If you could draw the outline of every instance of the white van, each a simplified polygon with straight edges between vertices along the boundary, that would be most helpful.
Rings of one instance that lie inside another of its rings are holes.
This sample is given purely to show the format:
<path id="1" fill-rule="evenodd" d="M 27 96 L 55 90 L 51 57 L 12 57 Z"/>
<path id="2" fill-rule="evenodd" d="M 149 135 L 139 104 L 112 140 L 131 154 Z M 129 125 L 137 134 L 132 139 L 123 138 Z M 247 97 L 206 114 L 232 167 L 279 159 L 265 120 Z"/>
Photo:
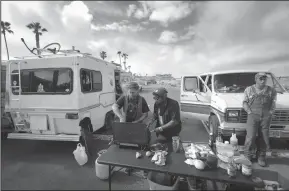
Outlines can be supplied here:
<path id="1" fill-rule="evenodd" d="M 90 118 L 94 132 L 103 127 L 110 128 L 114 117 L 111 107 L 116 100 L 116 86 L 119 82 L 120 70 L 116 65 L 83 53 L 71 52 L 69 53 L 27 57 L 16 60 L 11 60 L 7 62 L 6 69 L 6 88 L 5 111 L 12 121 L 12 128 L 3 130 L 2 127 L 2 134 L 9 138 L 16 139 L 50 140 L 59 141 L 79 141 L 81 135 L 79 123 L 84 117 Z"/>
<path id="2" fill-rule="evenodd" d="M 240 71 L 229 71 L 206 73 L 199 76 L 182 76 L 180 102 L 182 112 L 201 119 L 208 132 L 213 132 L 215 138 L 219 131 L 225 137 L 230 136 L 234 128 L 238 136 L 245 136 L 246 132 L 246 128 L 247 114 L 244 110 L 242 105 L 245 88 L 255 83 L 255 74 L 259 72 L 265 72 L 263 71 L 244 70 Z M 267 85 L 274 87 L 278 91 L 275 117 L 272 121 L 270 128 L 270 137 L 280 139 L 285 139 L 289 140 L 289 94 L 272 73 L 265 71 L 268 75 Z"/>

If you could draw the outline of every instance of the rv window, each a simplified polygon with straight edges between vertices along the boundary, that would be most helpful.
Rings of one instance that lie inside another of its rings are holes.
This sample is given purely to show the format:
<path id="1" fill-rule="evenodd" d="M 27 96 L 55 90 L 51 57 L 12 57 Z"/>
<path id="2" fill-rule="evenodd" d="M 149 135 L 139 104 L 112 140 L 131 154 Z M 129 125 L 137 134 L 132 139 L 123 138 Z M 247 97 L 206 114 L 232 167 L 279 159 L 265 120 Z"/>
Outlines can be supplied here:
<path id="1" fill-rule="evenodd" d="M 32 69 L 22 70 L 21 73 L 21 84 L 22 94 L 70 94 L 72 91 L 72 70 L 70 69 L 64 68 L 58 69 L 45 68 L 41 69 Z M 13 86 L 18 86 L 19 82 L 19 80 L 18 75 L 12 75 L 11 78 L 11 82 Z M 14 87 L 12 89 L 13 94 L 18 94 L 20 88 Z M 14 70 L 13 73 L 14 73 L 18 72 Z"/>
<path id="2" fill-rule="evenodd" d="M 92 74 L 93 78 L 92 82 L 93 80 L 93 91 L 102 91 L 102 77 L 101 72 L 97 71 L 93 71 Z"/>
<path id="3" fill-rule="evenodd" d="M 80 74 L 81 72 L 81 88 L 83 93 L 96 92 L 102 91 L 102 77 L 101 72 L 97 71 L 90 70 L 86 69 L 81 69 Z"/>
<path id="4" fill-rule="evenodd" d="M 196 77 L 186 77 L 184 80 L 184 90 L 187 91 L 193 91 L 198 89 L 198 82 Z"/>

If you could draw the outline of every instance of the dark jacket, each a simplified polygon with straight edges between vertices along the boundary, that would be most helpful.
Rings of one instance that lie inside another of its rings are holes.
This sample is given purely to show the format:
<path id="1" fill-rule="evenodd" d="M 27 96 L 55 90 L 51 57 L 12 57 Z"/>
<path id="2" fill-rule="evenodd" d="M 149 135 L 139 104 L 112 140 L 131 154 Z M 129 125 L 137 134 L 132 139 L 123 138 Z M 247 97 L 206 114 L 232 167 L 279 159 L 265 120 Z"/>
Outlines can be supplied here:
<path id="1" fill-rule="evenodd" d="M 172 120 L 176 121 L 177 123 L 177 124 L 170 127 L 169 127 L 162 132 L 160 132 L 160 134 L 168 138 L 170 137 L 177 136 L 178 136 L 181 130 L 182 126 L 182 124 L 180 114 L 180 109 L 179 104 L 177 101 L 170 98 L 167 98 L 167 102 L 165 105 L 161 106 L 154 104 L 154 119 L 157 120 L 157 124 L 156 127 L 160 127 L 160 123 L 158 117 L 158 112 L 159 108 L 161 109 L 160 112 L 160 114 L 162 117 L 164 124 L 166 124 Z"/>

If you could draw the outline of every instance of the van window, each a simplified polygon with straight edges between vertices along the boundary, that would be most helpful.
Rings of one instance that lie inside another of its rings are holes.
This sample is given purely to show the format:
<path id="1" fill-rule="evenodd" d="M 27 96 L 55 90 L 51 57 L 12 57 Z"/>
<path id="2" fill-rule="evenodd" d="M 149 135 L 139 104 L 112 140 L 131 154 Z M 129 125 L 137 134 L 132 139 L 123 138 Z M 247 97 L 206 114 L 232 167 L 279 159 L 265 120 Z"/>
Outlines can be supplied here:
<path id="1" fill-rule="evenodd" d="M 209 77 L 207 83 L 208 88 L 212 91 L 212 76 L 211 75 L 207 76 Z"/>
<path id="2" fill-rule="evenodd" d="M 199 89 L 198 86 L 198 81 L 196 77 L 185 77 L 184 80 L 184 90 L 187 91 L 191 91 Z"/>
<path id="3" fill-rule="evenodd" d="M 20 93 L 24 95 L 31 94 L 70 94 L 73 89 L 73 73 L 71 69 L 65 68 L 59 68 L 55 69 L 49 68 L 43 68 L 39 69 L 25 69 L 21 70 L 21 86 L 22 92 Z M 19 75 L 11 75 L 11 86 L 19 86 Z M 13 87 L 12 92 L 15 96 L 20 92 L 18 87 Z M 16 73 L 19 71 L 15 70 L 11 73 Z"/>
<path id="4" fill-rule="evenodd" d="M 81 89 L 83 93 L 96 92 L 102 91 L 102 75 L 100 71 L 97 71 L 85 69 L 81 69 L 80 72 L 81 76 L 80 74 Z"/>

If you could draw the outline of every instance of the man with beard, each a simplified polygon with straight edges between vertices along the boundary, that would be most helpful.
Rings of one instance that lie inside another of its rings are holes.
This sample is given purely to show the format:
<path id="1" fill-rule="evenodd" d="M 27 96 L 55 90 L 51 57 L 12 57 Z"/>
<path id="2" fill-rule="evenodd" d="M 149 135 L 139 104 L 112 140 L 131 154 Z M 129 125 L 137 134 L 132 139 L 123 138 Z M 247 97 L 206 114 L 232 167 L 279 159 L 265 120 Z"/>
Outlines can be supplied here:
<path id="1" fill-rule="evenodd" d="M 121 122 L 142 123 L 148 116 L 149 108 L 147 103 L 145 99 L 141 96 L 139 94 L 140 89 L 138 83 L 134 82 L 129 82 L 131 83 L 128 83 L 125 89 L 125 95 L 122 95 L 116 102 L 112 107 L 114 114 L 119 117 L 120 121 Z M 125 169 L 125 172 L 129 174 L 132 172 L 132 169 Z M 120 111 L 122 107 L 123 111 Z"/>
<path id="2" fill-rule="evenodd" d="M 153 92 L 153 97 L 155 101 L 154 107 L 154 111 L 153 120 L 157 121 L 155 130 L 157 138 L 156 143 L 164 143 L 168 144 L 170 151 L 172 148 L 172 137 L 174 136 L 178 136 L 181 130 L 182 126 L 180 114 L 180 109 L 179 104 L 177 101 L 167 97 L 167 90 L 164 88 L 159 88 Z"/>
<path id="3" fill-rule="evenodd" d="M 121 96 L 112 107 L 113 111 L 118 118 L 119 116 L 120 122 L 122 122 L 141 123 L 142 122 L 147 118 L 149 110 L 149 108 L 146 101 L 143 97 L 139 95 L 139 85 L 135 82 L 129 82 L 131 83 L 127 84 L 126 90 L 126 94 Z M 120 111 L 122 107 L 123 111 Z"/>
<path id="4" fill-rule="evenodd" d="M 246 132 L 247 130 L 245 145 L 245 154 L 248 159 L 252 160 L 252 149 L 257 145 L 258 157 L 258 164 L 263 167 L 266 166 L 266 161 L 265 159 L 266 155 L 266 151 L 270 149 L 269 138 L 269 129 L 272 118 L 276 105 L 277 93 L 275 89 L 267 85 L 266 86 L 267 78 L 266 73 L 257 73 L 255 76 L 255 80 L 256 84 L 253 85 L 246 88 L 244 94 L 243 109 L 248 113 L 247 126 Z M 258 143 L 255 145 L 255 141 Z"/>

